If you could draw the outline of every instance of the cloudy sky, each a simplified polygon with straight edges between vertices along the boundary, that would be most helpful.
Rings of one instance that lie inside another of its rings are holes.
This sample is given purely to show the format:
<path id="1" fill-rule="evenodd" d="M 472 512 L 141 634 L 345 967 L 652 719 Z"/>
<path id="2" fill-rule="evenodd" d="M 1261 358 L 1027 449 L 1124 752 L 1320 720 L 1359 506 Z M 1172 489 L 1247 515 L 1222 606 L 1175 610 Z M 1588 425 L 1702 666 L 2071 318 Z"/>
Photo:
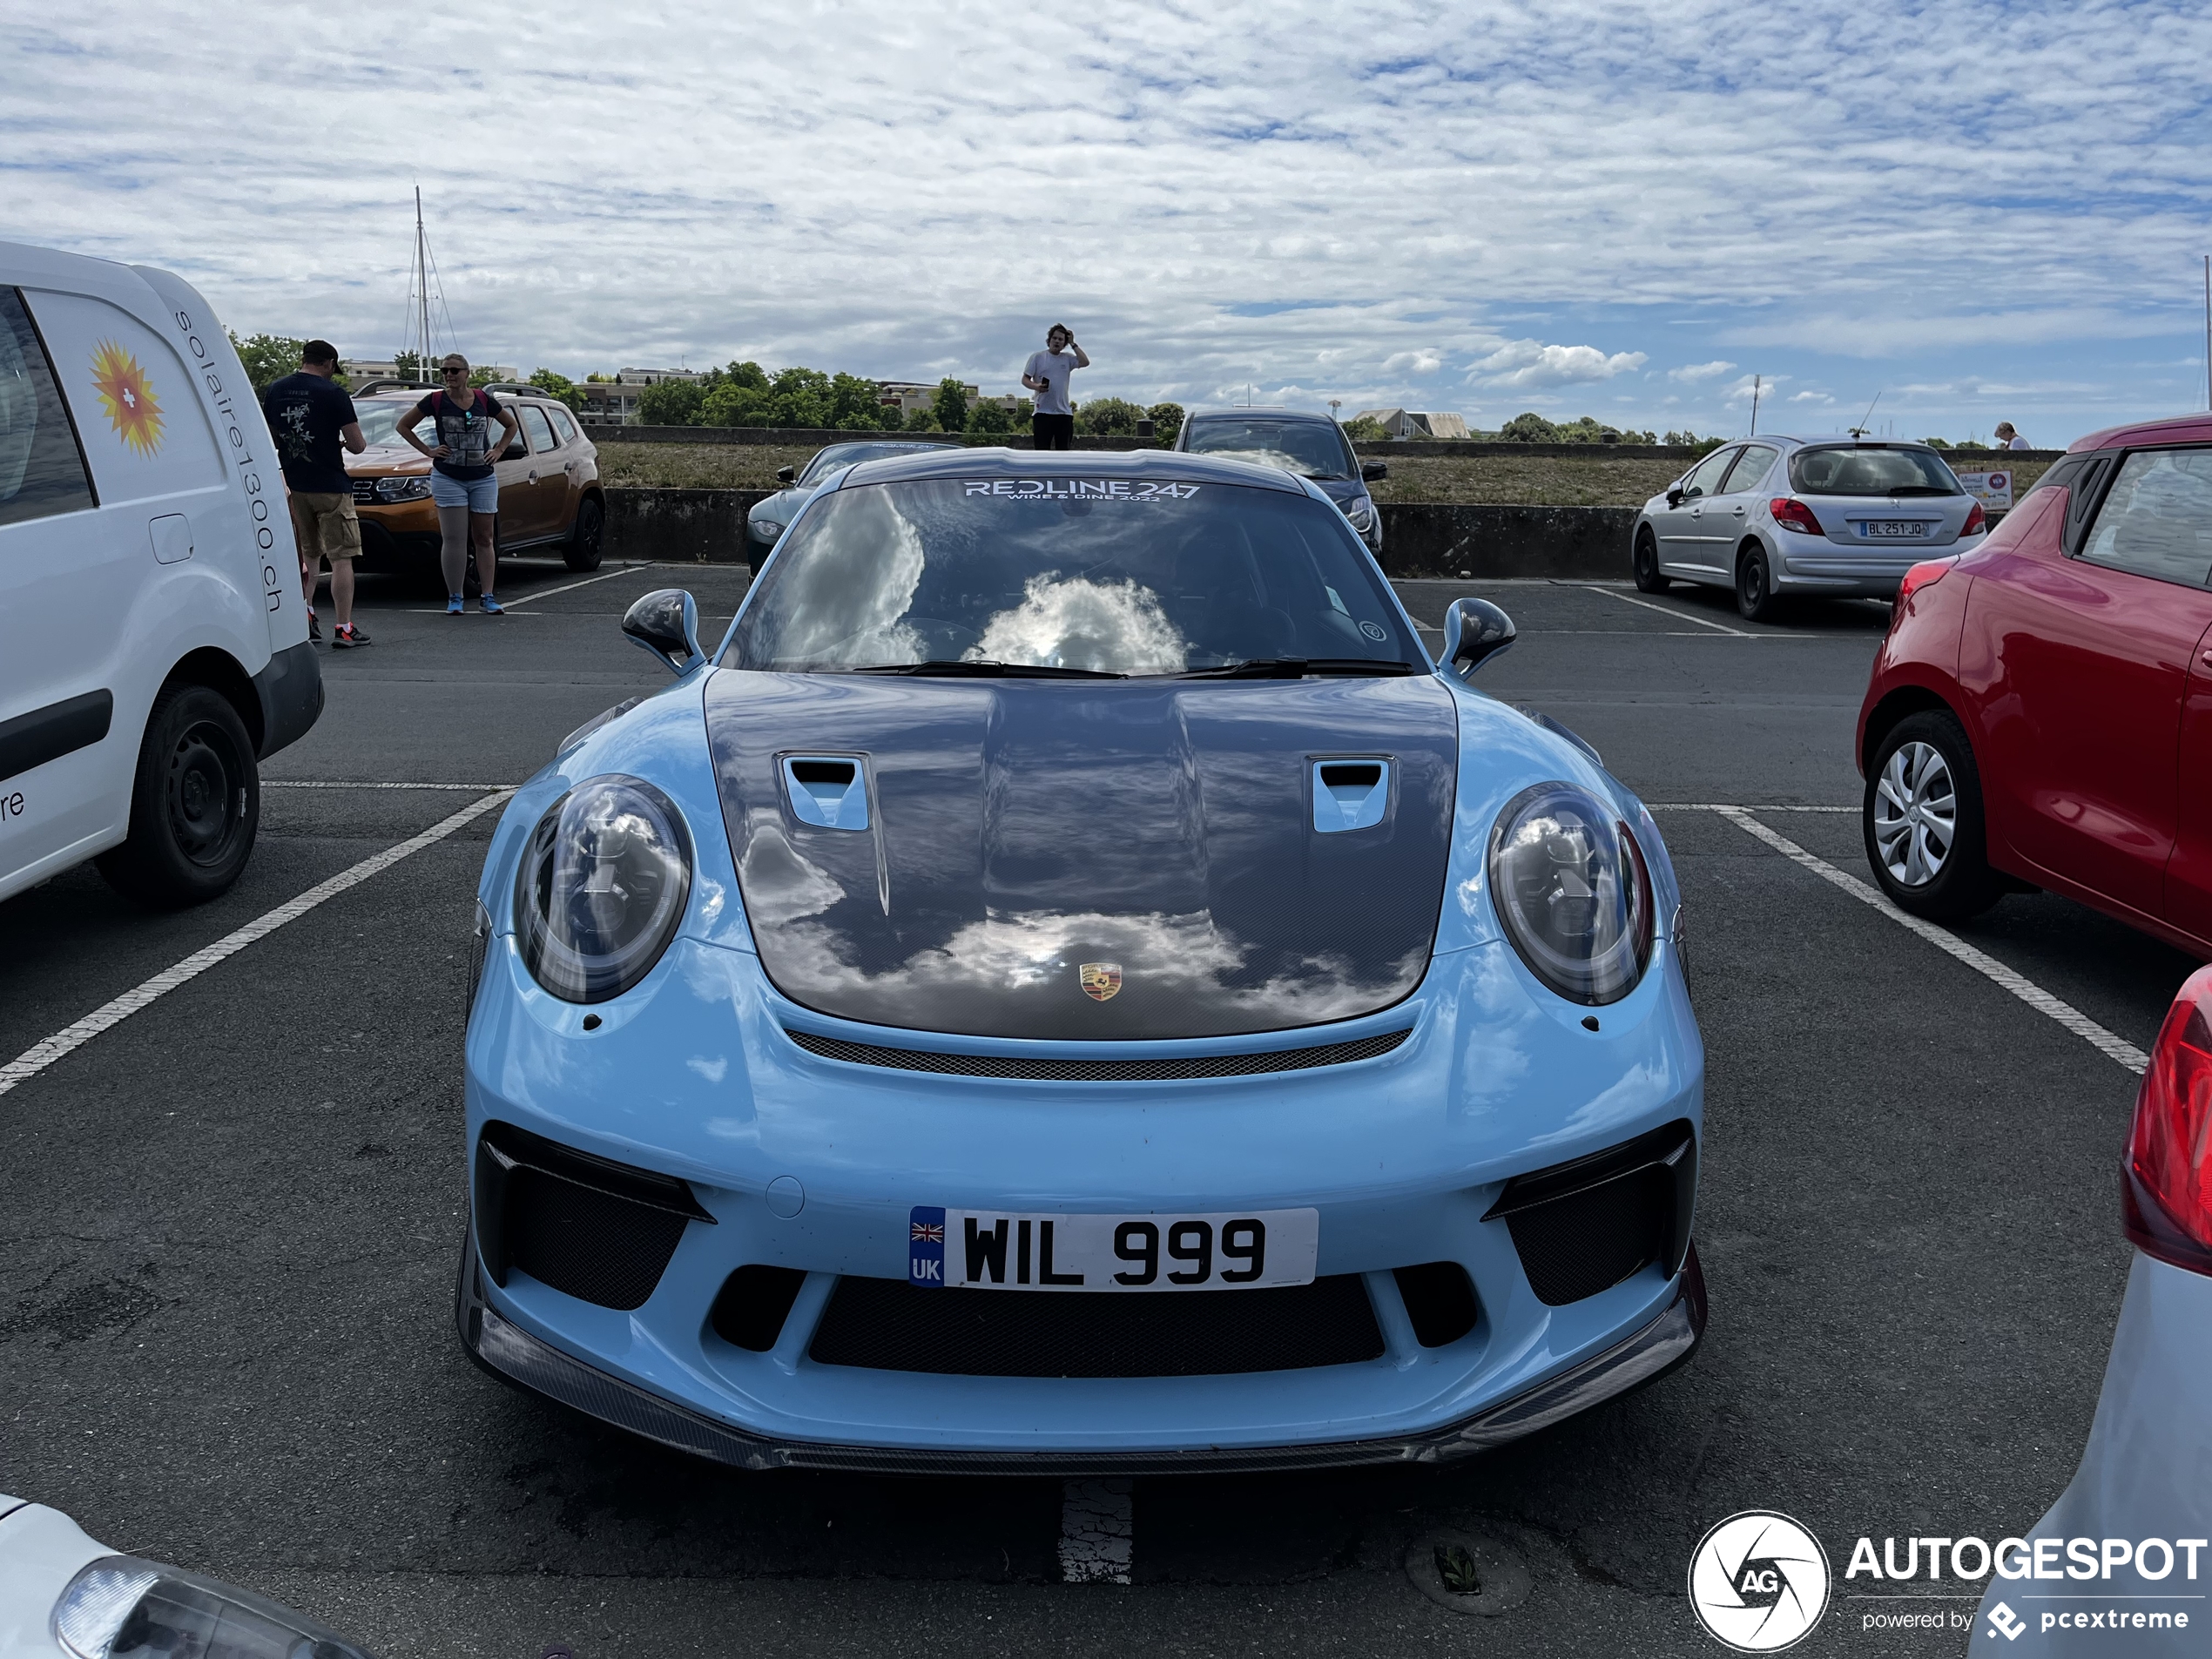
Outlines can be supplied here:
<path id="1" fill-rule="evenodd" d="M 2205 404 L 2203 255 L 2212 246 L 2212 9 L 2200 4 L 1864 0 L 1818 9 L 1748 0 L 1481 0 L 1450 7 L 1213 0 L 1180 6 L 888 3 L 710 7 L 544 0 L 528 6 L 15 3 L 0 12 L 0 236 L 176 268 L 241 333 L 325 334 L 353 355 L 386 356 L 401 343 L 417 184 L 460 346 L 475 359 L 570 372 L 750 358 L 910 380 L 954 374 L 1007 392 L 1049 321 L 1068 320 L 1096 361 L 1077 392 L 1197 403 L 1258 401 L 1450 409 L 1491 427 L 1523 409 L 1661 428 L 1742 431 L 1754 374 L 1764 376 L 1761 428 L 1835 430 L 1863 412 L 1908 435 L 1985 434 L 2006 417 L 2038 442 Z"/>

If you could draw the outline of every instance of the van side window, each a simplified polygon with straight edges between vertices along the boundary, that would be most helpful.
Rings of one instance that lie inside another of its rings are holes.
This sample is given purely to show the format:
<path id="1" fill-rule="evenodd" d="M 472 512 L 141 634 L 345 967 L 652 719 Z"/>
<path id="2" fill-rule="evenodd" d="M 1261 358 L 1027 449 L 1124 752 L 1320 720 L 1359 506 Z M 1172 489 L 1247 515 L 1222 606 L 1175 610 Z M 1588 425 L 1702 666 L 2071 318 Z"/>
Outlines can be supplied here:
<path id="1" fill-rule="evenodd" d="M 17 289 L 0 287 L 0 525 L 90 509 L 97 504 L 77 438 L 57 388 L 51 366 Z"/>

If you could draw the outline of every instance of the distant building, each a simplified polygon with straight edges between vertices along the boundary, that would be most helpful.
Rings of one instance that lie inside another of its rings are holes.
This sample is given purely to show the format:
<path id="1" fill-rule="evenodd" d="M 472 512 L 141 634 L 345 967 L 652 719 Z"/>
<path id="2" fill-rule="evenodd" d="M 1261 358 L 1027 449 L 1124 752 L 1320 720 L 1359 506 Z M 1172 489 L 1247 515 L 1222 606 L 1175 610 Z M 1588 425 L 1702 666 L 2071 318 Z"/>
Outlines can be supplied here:
<path id="1" fill-rule="evenodd" d="M 664 383 L 697 383 L 705 378 L 705 371 L 674 370 L 624 367 L 618 372 L 616 383 L 627 386 L 643 386 Z"/>
<path id="2" fill-rule="evenodd" d="M 934 410 L 938 383 L 877 381 L 879 402 L 881 407 L 899 408 L 903 417 L 919 410 Z M 962 388 L 970 412 L 986 401 L 978 386 L 966 383 Z M 991 398 L 1011 416 L 1018 413 L 1019 399 L 1011 394 Z"/>
<path id="3" fill-rule="evenodd" d="M 1376 421 L 1392 439 L 1466 439 L 1470 435 L 1463 417 L 1457 413 L 1411 411 L 1401 408 L 1361 410 L 1358 419 Z"/>
<path id="4" fill-rule="evenodd" d="M 576 382 L 576 389 L 583 398 L 578 418 L 585 424 L 598 425 L 635 424 L 637 421 L 638 399 L 643 385 L 600 381 Z"/>

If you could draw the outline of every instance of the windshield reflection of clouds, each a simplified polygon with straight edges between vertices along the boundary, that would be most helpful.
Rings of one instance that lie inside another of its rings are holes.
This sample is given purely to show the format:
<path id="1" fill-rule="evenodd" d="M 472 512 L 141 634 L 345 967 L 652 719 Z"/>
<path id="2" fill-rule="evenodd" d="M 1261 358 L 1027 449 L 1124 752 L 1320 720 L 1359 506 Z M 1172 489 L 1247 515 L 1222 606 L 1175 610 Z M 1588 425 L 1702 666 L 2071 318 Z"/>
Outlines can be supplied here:
<path id="1" fill-rule="evenodd" d="M 921 635 L 901 619 L 911 608 L 924 573 L 924 542 L 915 525 L 896 508 L 889 490 L 851 491 L 809 546 L 809 556 L 782 573 L 778 597 L 785 611 L 778 651 L 786 658 L 834 666 L 914 663 L 923 659 Z"/>
<path id="2" fill-rule="evenodd" d="M 976 644 L 964 653 L 965 660 L 1109 671 L 1142 674 L 1175 672 L 1185 668 L 1190 647 L 1180 632 L 1163 613 L 1157 593 L 1129 579 L 1114 584 L 1047 572 L 1028 579 L 1021 605 L 993 614 Z"/>

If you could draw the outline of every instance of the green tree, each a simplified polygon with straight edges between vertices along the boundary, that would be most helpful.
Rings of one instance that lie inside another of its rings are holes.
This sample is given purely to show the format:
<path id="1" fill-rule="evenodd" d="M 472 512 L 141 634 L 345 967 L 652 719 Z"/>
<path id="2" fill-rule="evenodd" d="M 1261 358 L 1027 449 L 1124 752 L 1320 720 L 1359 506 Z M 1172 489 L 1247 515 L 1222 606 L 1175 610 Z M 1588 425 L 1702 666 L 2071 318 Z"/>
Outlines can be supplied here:
<path id="1" fill-rule="evenodd" d="M 230 337 L 257 395 L 275 381 L 299 369 L 304 340 L 260 333 L 242 341 L 233 332 Z"/>
<path id="2" fill-rule="evenodd" d="M 1940 450 L 1953 448 L 1947 441 L 1939 437 L 1931 437 L 1922 440 L 1928 447 Z"/>
<path id="3" fill-rule="evenodd" d="M 966 428 L 969 413 L 966 391 L 962 382 L 953 377 L 946 377 L 940 381 L 933 400 L 933 411 L 941 430 L 949 433 L 963 431 Z"/>
<path id="4" fill-rule="evenodd" d="M 903 422 L 903 430 L 911 433 L 938 433 L 943 430 L 933 409 L 923 408 L 914 409 L 907 413 Z"/>
<path id="5" fill-rule="evenodd" d="M 534 370 L 529 377 L 529 384 L 541 388 L 574 410 L 581 410 L 583 401 L 583 395 L 570 379 L 548 368 L 542 367 Z"/>
<path id="6" fill-rule="evenodd" d="M 771 390 L 770 379 L 759 364 L 751 361 L 734 361 L 724 369 L 717 372 L 725 380 L 738 386 L 761 392 Z"/>
<path id="7" fill-rule="evenodd" d="M 1150 406 L 1147 413 L 1155 424 L 1156 437 L 1163 444 L 1171 445 L 1177 438 L 1185 417 L 1184 407 L 1171 401 L 1165 401 Z"/>
<path id="8" fill-rule="evenodd" d="M 1345 423 L 1343 429 L 1347 438 L 1355 442 L 1371 442 L 1386 441 L 1388 435 L 1380 422 L 1370 416 L 1362 415 Z"/>
<path id="9" fill-rule="evenodd" d="M 469 384 L 473 387 L 482 387 L 490 384 L 496 377 L 489 368 L 478 367 L 471 369 L 469 378 Z"/>
<path id="10" fill-rule="evenodd" d="M 840 372 L 833 376 L 830 382 L 831 415 L 833 425 L 840 430 L 861 432 L 881 429 L 880 395 L 874 382 Z"/>
<path id="11" fill-rule="evenodd" d="M 1107 396 L 1088 400 L 1082 408 L 1079 424 L 1083 430 L 1099 435 L 1134 436 L 1136 421 L 1146 416 L 1147 411 L 1142 407 L 1118 397 Z"/>
<path id="12" fill-rule="evenodd" d="M 901 430 L 905 424 L 905 416 L 901 405 L 894 401 L 880 407 L 878 410 L 878 425 L 880 429 L 891 431 Z"/>
<path id="13" fill-rule="evenodd" d="M 638 401 L 638 419 L 642 424 L 669 426 L 693 424 L 705 397 L 704 388 L 696 383 L 671 381 L 641 388 Z"/>
<path id="14" fill-rule="evenodd" d="M 1505 423 L 1499 434 L 1501 441 L 1516 442 L 1557 442 L 1562 441 L 1560 430 L 1553 422 L 1533 412 L 1524 412 Z"/>
<path id="15" fill-rule="evenodd" d="M 725 375 L 705 388 L 691 423 L 705 427 L 764 426 L 769 424 L 771 396 L 765 388 L 745 385 Z"/>
<path id="16" fill-rule="evenodd" d="M 984 398 L 968 414 L 966 429 L 968 433 L 989 435 L 1008 434 L 1012 428 L 1012 419 L 1002 405 L 995 399 Z"/>

